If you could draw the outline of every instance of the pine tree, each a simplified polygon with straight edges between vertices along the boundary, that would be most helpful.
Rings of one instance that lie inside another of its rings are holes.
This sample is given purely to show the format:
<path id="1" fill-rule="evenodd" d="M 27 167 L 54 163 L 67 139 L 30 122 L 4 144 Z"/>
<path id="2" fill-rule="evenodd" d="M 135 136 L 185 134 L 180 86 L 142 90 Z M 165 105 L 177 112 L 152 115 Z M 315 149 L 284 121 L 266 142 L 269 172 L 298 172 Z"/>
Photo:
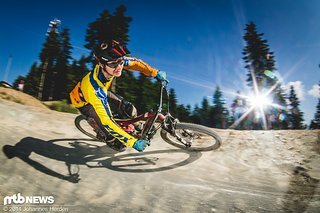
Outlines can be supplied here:
<path id="1" fill-rule="evenodd" d="M 138 97 L 134 103 L 139 113 L 143 113 L 147 111 L 154 110 L 156 109 L 158 102 L 159 95 L 159 91 L 157 85 L 150 80 L 150 77 L 145 76 L 144 74 L 140 73 L 138 80 L 138 86 L 136 89 L 136 95 L 134 96 Z"/>
<path id="2" fill-rule="evenodd" d="M 228 110 L 224 107 L 225 101 L 224 103 L 223 96 L 222 91 L 221 91 L 219 86 L 217 86 L 213 96 L 213 106 L 210 111 L 211 126 L 217 128 L 227 128 L 228 120 Z"/>
<path id="3" fill-rule="evenodd" d="M 86 57 L 84 56 L 83 56 L 78 60 L 73 60 L 73 62 L 69 71 L 67 74 L 67 79 L 66 90 L 68 94 L 82 78 L 90 71 L 86 65 L 88 61 Z"/>
<path id="4" fill-rule="evenodd" d="M 64 28 L 60 34 L 60 53 L 57 57 L 57 62 L 55 67 L 54 68 L 55 72 L 54 73 L 53 80 L 52 85 L 53 83 L 53 100 L 57 100 L 66 99 L 68 95 L 68 91 L 66 90 L 68 77 L 68 73 L 70 69 L 70 65 L 69 61 L 72 59 L 71 55 L 71 51 L 72 47 L 70 43 L 70 38 L 69 29 L 65 28 Z"/>
<path id="5" fill-rule="evenodd" d="M 245 67 L 248 71 L 247 76 L 247 82 L 250 87 L 254 87 L 254 80 L 253 76 L 254 74 L 259 91 L 263 91 L 264 89 L 273 86 L 276 80 L 274 72 L 275 68 L 274 66 L 275 62 L 273 53 L 269 49 L 269 45 L 267 44 L 267 40 L 265 40 L 261 37 L 265 34 L 261 33 L 260 34 L 257 32 L 256 25 L 252 22 L 246 25 L 246 33 L 244 39 L 247 45 L 244 48 L 243 52 L 244 56 L 243 58 L 246 64 Z"/>
<path id="6" fill-rule="evenodd" d="M 275 71 L 276 71 L 275 64 L 274 53 L 270 51 L 269 46 L 266 40 L 261 37 L 265 34 L 257 32 L 256 25 L 252 22 L 246 25 L 246 34 L 244 35 L 244 39 L 246 43 L 243 52 L 244 57 L 243 58 L 245 62 L 245 67 L 248 71 L 247 76 L 247 83 L 252 89 L 256 93 L 263 94 L 267 92 L 271 91 L 269 96 L 273 99 L 275 103 L 280 105 L 284 108 L 286 108 L 285 98 L 283 97 L 283 93 L 280 88 L 282 88 L 276 76 Z M 283 120 L 279 120 L 279 114 L 283 113 L 283 109 L 274 108 L 274 109 L 265 112 L 266 119 L 269 127 L 286 128 L 286 124 Z M 252 115 L 256 112 L 252 112 L 247 119 L 252 119 L 256 116 Z M 254 128 L 259 128 L 258 122 L 256 123 Z M 255 123 L 253 120 L 251 123 Z"/>
<path id="7" fill-rule="evenodd" d="M 116 40 L 122 43 L 126 44 L 129 40 L 128 32 L 129 30 L 129 24 L 132 20 L 131 17 L 125 16 L 126 8 L 124 5 L 120 5 L 116 10 L 115 14 L 111 14 L 108 10 L 104 10 L 100 15 L 95 21 L 90 23 L 87 30 L 86 35 L 85 41 L 86 41 L 85 47 L 92 51 L 95 47 L 99 45 L 103 42 L 109 42 L 112 40 Z"/>
<path id="8" fill-rule="evenodd" d="M 39 85 L 39 91 L 38 98 L 42 100 L 47 100 L 52 99 L 52 95 L 54 78 L 55 67 L 57 63 L 57 59 L 60 53 L 60 44 L 58 32 L 54 29 L 50 30 L 52 31 L 49 31 L 44 44 L 42 50 L 40 54 L 40 60 L 41 62 L 40 67 L 42 73 L 41 73 Z"/>
<path id="9" fill-rule="evenodd" d="M 134 72 L 130 71 L 123 70 L 122 74 L 120 78 L 117 78 L 116 89 L 116 93 L 121 96 L 125 98 L 128 101 L 135 103 L 136 99 L 136 96 L 139 85 L 138 86 L 138 81 L 133 74 L 133 73 Z"/>
<path id="10" fill-rule="evenodd" d="M 47 33 L 46 38 L 41 51 L 39 55 L 40 60 L 40 64 L 38 67 L 37 63 L 34 63 L 31 68 L 25 79 L 25 83 L 24 92 L 25 92 L 35 97 L 37 97 L 41 100 L 52 100 L 58 94 L 62 93 L 61 89 L 56 92 L 55 89 L 56 86 L 65 87 L 66 83 L 65 84 L 66 78 L 62 76 L 66 74 L 67 70 L 62 70 L 65 68 L 57 65 L 62 64 L 61 58 L 68 54 L 70 55 L 65 49 L 67 43 L 65 41 L 69 41 L 69 35 L 66 29 L 62 40 L 62 49 L 61 46 L 59 34 L 57 29 L 60 21 L 56 19 L 50 22 L 50 27 Z M 67 45 L 71 46 L 70 43 Z M 65 64 L 66 62 L 62 63 Z M 64 94 L 65 97 L 65 91 Z"/>
<path id="11" fill-rule="evenodd" d="M 192 123 L 201 124 L 201 110 L 197 104 L 196 104 L 191 114 L 191 119 Z"/>
<path id="12" fill-rule="evenodd" d="M 113 36 L 112 30 L 111 19 L 112 16 L 108 10 L 104 10 L 100 15 L 100 17 L 95 20 L 96 21 L 90 23 L 86 32 L 85 42 L 86 41 L 85 47 L 92 51 L 94 47 L 98 46 L 100 43 L 114 39 Z"/>
<path id="13" fill-rule="evenodd" d="M 129 40 L 129 36 L 128 33 L 129 29 L 129 25 L 132 19 L 131 17 L 125 16 L 126 8 L 124 5 L 121 5 L 116 8 L 115 14 L 111 14 L 108 10 L 104 10 L 100 15 L 95 21 L 90 23 L 87 29 L 85 41 L 86 41 L 85 47 L 89 49 L 91 53 L 88 58 L 89 62 L 90 60 L 93 65 L 95 62 L 93 59 L 93 50 L 102 43 L 104 42 L 108 43 L 113 40 L 118 41 L 123 44 L 127 44 Z M 118 93 L 117 89 L 122 87 L 118 87 L 116 82 L 119 79 L 114 79 L 111 86 L 110 90 L 114 92 Z M 123 79 L 121 84 L 127 84 Z M 130 78 L 130 73 L 127 77 Z"/>
<path id="14" fill-rule="evenodd" d="M 288 129 L 289 123 L 289 114 L 287 108 L 286 96 L 284 90 L 279 86 L 276 87 L 274 97 L 275 95 L 274 101 L 273 99 L 274 104 L 276 104 L 281 107 L 279 108 L 273 108 L 273 115 L 275 116 L 272 122 L 271 123 L 273 129 Z"/>
<path id="15" fill-rule="evenodd" d="M 314 116 L 314 120 L 313 118 L 310 124 L 310 129 L 320 129 L 320 98 L 318 98 L 318 103 L 316 107 L 316 112 Z M 320 93 L 320 81 L 319 83 L 319 95 Z"/>
<path id="16" fill-rule="evenodd" d="M 112 32 L 114 36 L 115 39 L 121 43 L 126 44 L 128 43 L 129 39 L 128 33 L 129 31 L 129 24 L 132 20 L 132 18 L 127 16 L 125 16 L 126 8 L 124 5 L 120 5 L 120 6 L 116 8 L 116 10 L 114 14 L 111 18 Z"/>
<path id="17" fill-rule="evenodd" d="M 303 113 L 301 112 L 299 108 L 300 102 L 297 96 L 293 86 L 290 86 L 289 103 L 290 101 L 290 120 L 291 128 L 294 129 L 304 129 L 303 121 L 304 121 L 303 117 Z"/>
<path id="18" fill-rule="evenodd" d="M 207 126 L 210 126 L 211 122 L 210 121 L 210 110 L 211 108 L 209 102 L 207 98 L 203 98 L 201 105 L 201 108 L 199 110 L 200 120 L 200 124 Z"/>
<path id="19" fill-rule="evenodd" d="M 188 105 L 186 107 L 182 104 L 180 104 L 179 106 L 178 104 L 177 111 L 177 116 L 176 116 L 180 121 L 185 122 L 192 122 L 192 118 L 191 115 L 192 117 L 191 107 L 192 106 Z"/>
<path id="20" fill-rule="evenodd" d="M 169 91 L 169 98 L 170 96 L 169 102 L 170 112 L 173 116 L 178 117 L 179 117 L 178 106 L 177 101 L 177 97 L 175 92 L 173 88 L 172 87 Z"/>
<path id="21" fill-rule="evenodd" d="M 40 66 L 39 68 L 36 62 L 31 66 L 31 67 L 25 79 L 25 81 L 24 92 L 35 97 L 37 97 L 39 92 L 39 85 L 40 81 L 41 71 Z"/>
<path id="22" fill-rule="evenodd" d="M 310 127 L 310 129 L 320 129 L 320 97 L 318 100 L 318 103 L 316 107 L 316 112 L 314 116 L 314 118 L 311 122 Z"/>
<path id="23" fill-rule="evenodd" d="M 170 112 L 173 116 L 177 118 L 181 121 L 186 122 L 191 122 L 191 114 L 192 114 L 190 105 L 185 106 L 182 104 L 178 104 L 178 101 L 176 93 L 174 89 L 172 87 L 169 91 L 169 108 Z M 165 108 L 167 101 L 164 95 L 164 101 L 163 105 Z"/>

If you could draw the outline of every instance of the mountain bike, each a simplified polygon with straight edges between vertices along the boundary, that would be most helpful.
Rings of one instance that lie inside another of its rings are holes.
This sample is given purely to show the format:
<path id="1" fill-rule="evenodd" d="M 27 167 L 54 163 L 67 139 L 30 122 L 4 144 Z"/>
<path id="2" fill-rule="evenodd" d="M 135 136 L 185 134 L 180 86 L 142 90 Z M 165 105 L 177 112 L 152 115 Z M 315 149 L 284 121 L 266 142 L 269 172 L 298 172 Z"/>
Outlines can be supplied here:
<path id="1" fill-rule="evenodd" d="M 151 141 L 155 134 L 161 129 L 160 134 L 164 141 L 176 147 L 187 150 L 198 151 L 208 151 L 220 148 L 222 140 L 218 134 L 210 128 L 197 124 L 180 122 L 179 120 L 171 115 L 169 111 L 169 103 L 168 82 L 161 82 L 160 95 L 158 107 L 155 112 L 147 112 L 137 116 L 138 117 L 127 119 L 115 119 L 118 125 L 131 135 L 139 139 L 143 139 Z M 96 131 L 88 124 L 87 119 L 84 115 L 78 115 L 75 119 L 75 126 L 84 134 L 97 141 L 106 142 L 105 140 L 96 137 Z M 166 110 L 163 110 L 163 105 L 164 93 L 166 94 L 168 102 L 167 105 Z M 135 127 L 139 124 L 139 128 Z"/>

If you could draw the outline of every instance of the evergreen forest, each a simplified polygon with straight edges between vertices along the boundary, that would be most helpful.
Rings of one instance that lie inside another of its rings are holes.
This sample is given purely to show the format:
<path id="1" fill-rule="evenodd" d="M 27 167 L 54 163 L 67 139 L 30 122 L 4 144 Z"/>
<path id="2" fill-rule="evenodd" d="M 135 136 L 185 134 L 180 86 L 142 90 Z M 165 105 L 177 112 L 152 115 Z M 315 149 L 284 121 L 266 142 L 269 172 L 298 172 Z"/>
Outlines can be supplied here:
<path id="1" fill-rule="evenodd" d="M 276 58 L 263 34 L 258 31 L 255 22 L 248 22 L 244 31 L 243 39 L 245 44 L 242 51 L 247 77 L 246 81 L 247 85 L 255 94 L 267 92 L 272 98 L 273 107 L 269 110 L 265 111 L 260 107 L 252 105 L 246 96 L 238 90 L 231 105 L 227 107 L 223 92 L 217 85 L 211 98 L 204 97 L 201 103 L 194 106 L 179 104 L 177 95 L 173 87 L 169 91 L 169 100 L 170 112 L 181 121 L 196 123 L 216 128 L 253 129 L 320 129 L 320 98 L 318 102 L 314 118 L 309 125 L 304 125 L 303 113 L 300 109 L 300 101 L 297 96 L 295 89 L 291 86 L 289 94 L 286 94 L 276 74 Z M 19 76 L 13 84 L 17 88 L 20 81 L 24 81 L 24 92 L 33 96 L 42 101 L 69 100 L 69 93 L 81 78 L 93 69 L 94 63 L 92 50 L 97 45 L 106 40 L 116 40 L 125 44 L 130 43 L 129 28 L 133 18 L 126 15 L 126 9 L 125 5 L 119 5 L 113 13 L 106 9 L 92 22 L 87 27 L 84 47 L 88 50 L 88 54 L 76 59 L 72 57 L 71 33 L 68 28 L 60 28 L 58 22 L 52 21 L 38 59 L 30 68 L 26 76 Z M 112 90 L 135 105 L 139 113 L 156 109 L 159 97 L 159 85 L 153 78 L 147 77 L 142 74 L 136 75 L 129 71 L 124 71 L 121 77 L 116 79 L 113 83 Z"/>

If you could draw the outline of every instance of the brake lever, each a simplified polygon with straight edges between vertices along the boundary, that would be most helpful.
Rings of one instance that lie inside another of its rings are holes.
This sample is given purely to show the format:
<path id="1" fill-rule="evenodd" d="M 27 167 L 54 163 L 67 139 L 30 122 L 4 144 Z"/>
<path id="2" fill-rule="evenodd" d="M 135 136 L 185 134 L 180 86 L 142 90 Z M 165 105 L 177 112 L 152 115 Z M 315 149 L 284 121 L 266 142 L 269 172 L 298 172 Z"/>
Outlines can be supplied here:
<path id="1" fill-rule="evenodd" d="M 166 80 L 161 82 L 163 87 L 166 88 L 168 87 L 168 83 L 170 83 Z"/>

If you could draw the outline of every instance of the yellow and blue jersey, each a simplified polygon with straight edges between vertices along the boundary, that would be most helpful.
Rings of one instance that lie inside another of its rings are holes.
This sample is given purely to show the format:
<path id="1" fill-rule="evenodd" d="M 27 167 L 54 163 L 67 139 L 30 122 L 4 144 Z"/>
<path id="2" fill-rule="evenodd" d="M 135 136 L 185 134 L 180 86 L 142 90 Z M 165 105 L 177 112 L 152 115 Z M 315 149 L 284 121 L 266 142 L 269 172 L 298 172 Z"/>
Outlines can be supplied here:
<path id="1" fill-rule="evenodd" d="M 87 74 L 74 88 L 70 93 L 71 104 L 77 108 L 83 107 L 88 104 L 91 104 L 96 112 L 102 124 L 105 128 L 111 135 L 119 140 L 128 146 L 132 147 L 137 139 L 132 136 L 123 130 L 114 120 L 108 102 L 107 96 L 107 92 L 111 85 L 112 81 L 114 77 L 107 79 L 105 78 L 99 65 L 96 65 L 93 71 Z M 130 57 L 124 57 L 124 69 L 129 70 L 135 70 L 141 72 L 147 76 L 151 76 L 156 77 L 158 70 L 153 68 L 146 63 L 139 59 Z"/>

